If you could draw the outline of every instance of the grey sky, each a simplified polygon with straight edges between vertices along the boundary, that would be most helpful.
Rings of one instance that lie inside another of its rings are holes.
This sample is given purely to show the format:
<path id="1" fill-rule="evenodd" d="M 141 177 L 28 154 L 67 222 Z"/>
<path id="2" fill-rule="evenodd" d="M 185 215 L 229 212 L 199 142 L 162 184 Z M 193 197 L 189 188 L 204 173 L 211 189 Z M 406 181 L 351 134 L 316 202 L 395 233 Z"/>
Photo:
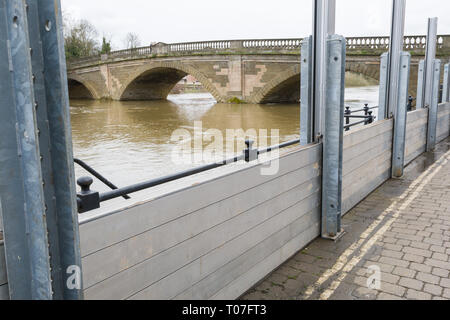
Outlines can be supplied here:
<path id="1" fill-rule="evenodd" d="M 142 46 L 154 41 L 160 41 L 169 43 L 178 42 L 208 40 L 266 38 L 289 38 L 302 37 L 311 33 L 312 7 L 312 0 L 227 0 L 223 1 L 211 0 L 173 0 L 167 1 L 133 0 L 61 0 L 64 11 L 76 19 L 84 18 L 93 23 L 100 33 L 112 38 L 114 49 L 123 48 L 123 39 L 128 31 L 137 33 L 142 41 Z M 347 36 L 372 35 L 388 35 L 390 26 L 391 0 L 337 0 L 337 33 Z M 450 0 L 407 0 L 406 34 L 426 34 L 428 17 L 439 17 L 438 34 L 450 34 Z"/>

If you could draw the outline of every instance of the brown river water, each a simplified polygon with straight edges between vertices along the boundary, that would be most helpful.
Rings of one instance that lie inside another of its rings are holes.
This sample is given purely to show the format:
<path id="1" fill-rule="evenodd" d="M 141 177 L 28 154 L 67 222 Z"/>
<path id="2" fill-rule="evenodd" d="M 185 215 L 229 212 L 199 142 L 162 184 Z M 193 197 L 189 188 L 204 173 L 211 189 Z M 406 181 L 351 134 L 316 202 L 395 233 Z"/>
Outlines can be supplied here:
<path id="1" fill-rule="evenodd" d="M 206 93 L 187 94 L 170 95 L 167 101 L 129 101 L 125 102 L 109 101 L 70 100 L 74 156 L 86 162 L 118 186 L 126 186 L 198 166 L 200 163 L 181 164 L 172 162 L 172 152 L 177 143 L 171 140 L 172 134 L 176 129 L 185 129 L 189 132 L 194 132 L 194 121 L 202 121 L 204 135 L 208 129 L 218 129 L 226 136 L 226 129 L 257 129 L 267 129 L 270 137 L 270 129 L 279 129 L 279 142 L 298 139 L 300 127 L 300 108 L 298 104 L 248 105 L 217 104 L 212 96 Z M 373 86 L 346 88 L 346 105 L 356 109 L 362 108 L 365 102 L 374 107 L 378 102 L 378 86 Z M 99 191 L 108 190 L 102 184 L 96 181 L 92 188 Z M 88 174 L 76 165 L 75 169 L 77 178 Z M 235 147 L 239 153 L 242 147 Z M 268 145 L 273 144 L 269 138 Z"/>

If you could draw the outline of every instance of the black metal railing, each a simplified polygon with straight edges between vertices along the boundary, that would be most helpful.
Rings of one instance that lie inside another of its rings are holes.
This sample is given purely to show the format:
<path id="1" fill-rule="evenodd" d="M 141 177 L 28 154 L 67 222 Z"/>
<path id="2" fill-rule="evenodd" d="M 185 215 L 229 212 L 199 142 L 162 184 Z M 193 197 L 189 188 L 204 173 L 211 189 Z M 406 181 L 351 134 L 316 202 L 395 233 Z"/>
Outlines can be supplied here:
<path id="1" fill-rule="evenodd" d="M 90 189 L 93 182 L 92 177 L 82 177 L 77 180 L 77 184 L 81 187 L 81 191 L 77 194 L 78 212 L 83 213 L 100 208 L 100 203 L 122 197 L 128 201 L 130 198 L 129 194 L 135 193 L 141 191 L 173 181 L 218 168 L 241 161 L 250 162 L 258 160 L 259 155 L 272 152 L 278 149 L 283 149 L 300 143 L 300 138 L 277 145 L 261 149 L 253 149 L 254 142 L 250 140 L 246 140 L 246 148 L 241 155 L 215 163 L 202 166 L 148 181 L 121 188 L 119 188 L 91 167 L 84 162 L 78 159 L 74 159 L 74 162 L 79 165 L 111 189 L 112 190 L 101 194 Z M 379 108 L 378 106 L 370 107 L 366 103 L 363 109 L 351 110 L 350 107 L 345 107 L 344 119 L 345 118 L 344 130 L 349 131 L 351 127 L 363 124 L 366 125 L 373 123 L 377 118 L 373 114 L 373 110 Z M 408 104 L 408 111 L 412 111 L 412 105 L 415 99 L 409 95 Z M 360 119 L 362 120 L 351 123 L 351 119 Z M 363 113 L 361 116 L 354 113 Z"/>
<path id="2" fill-rule="evenodd" d="M 113 190 L 117 190 L 119 188 L 94 169 L 83 161 L 79 159 L 75 158 L 74 157 L 74 162 L 91 174 L 99 180 L 104 184 Z M 123 198 L 127 200 L 131 198 L 127 195 L 123 195 Z"/>
<path id="3" fill-rule="evenodd" d="M 373 110 L 378 109 L 378 106 L 371 107 L 367 104 L 365 104 L 364 108 L 356 110 L 350 110 L 350 107 L 345 107 L 345 115 L 344 113 L 345 120 L 344 131 L 350 131 L 351 127 L 363 124 L 366 125 L 371 124 L 378 118 L 373 114 Z M 417 99 L 409 95 L 407 107 L 407 111 L 409 112 L 413 110 L 413 102 Z M 351 123 L 351 119 L 362 119 L 362 120 Z M 353 115 L 356 113 L 361 113 L 365 113 L 362 115 Z"/>
<path id="4" fill-rule="evenodd" d="M 80 165 L 93 175 L 112 189 L 112 191 L 101 193 L 90 189 L 93 182 L 92 177 L 82 177 L 77 180 L 77 184 L 81 187 L 81 191 L 77 195 L 78 212 L 83 213 L 100 208 L 100 203 L 110 200 L 122 197 L 129 199 L 128 195 L 167 183 L 173 181 L 218 168 L 241 161 L 250 162 L 258 160 L 259 155 L 271 152 L 280 149 L 286 148 L 300 143 L 300 139 L 296 139 L 285 143 L 258 150 L 253 148 L 253 141 L 249 140 L 246 141 L 246 148 L 241 155 L 218 162 L 202 166 L 148 181 L 121 188 L 118 188 L 93 169 L 83 162 L 77 159 L 75 162 Z"/>
<path id="5" fill-rule="evenodd" d="M 408 112 L 412 111 L 413 106 L 413 102 L 417 99 L 411 96 L 410 95 L 408 99 L 407 110 Z"/>
<path id="6" fill-rule="evenodd" d="M 369 107 L 366 103 L 364 109 L 354 110 L 350 110 L 350 107 L 345 107 L 345 112 L 344 116 L 345 120 L 344 131 L 348 131 L 354 126 L 360 125 L 362 124 L 367 125 L 372 123 L 376 120 L 376 116 L 373 115 L 373 111 L 371 110 L 378 109 L 378 106 L 373 107 Z M 362 120 L 351 123 L 351 119 L 362 119 Z M 356 113 L 360 113 L 364 111 L 364 115 L 353 115 Z"/>

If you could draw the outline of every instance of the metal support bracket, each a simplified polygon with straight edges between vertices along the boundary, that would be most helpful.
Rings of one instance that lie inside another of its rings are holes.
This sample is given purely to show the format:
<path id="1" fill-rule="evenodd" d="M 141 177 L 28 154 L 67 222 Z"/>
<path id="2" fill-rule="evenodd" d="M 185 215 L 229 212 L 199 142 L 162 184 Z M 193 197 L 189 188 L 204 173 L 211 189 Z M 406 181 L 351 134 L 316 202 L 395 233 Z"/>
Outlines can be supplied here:
<path id="1" fill-rule="evenodd" d="M 327 78 L 325 120 L 325 126 L 323 146 L 322 209 L 322 237 L 328 239 L 336 239 L 342 232 L 341 224 L 342 208 L 342 179 L 343 157 L 344 110 L 345 78 L 346 50 L 346 42 L 344 37 L 337 35 L 329 36 L 327 43 L 328 47 L 327 68 Z"/>
<path id="2" fill-rule="evenodd" d="M 399 83 L 398 102 L 394 120 L 394 134 L 393 145 L 392 168 L 392 177 L 403 177 L 405 151 L 406 127 L 407 117 L 407 109 L 409 97 L 408 94 L 409 82 L 411 55 L 406 52 L 402 52 L 400 62 Z"/>
<path id="3" fill-rule="evenodd" d="M 427 152 L 434 150 L 436 144 L 437 126 L 437 118 L 439 99 L 440 80 L 441 66 L 441 60 L 435 59 L 433 65 L 432 80 L 431 103 L 429 109 L 428 127 L 427 136 L 427 149 L 426 147 Z"/>

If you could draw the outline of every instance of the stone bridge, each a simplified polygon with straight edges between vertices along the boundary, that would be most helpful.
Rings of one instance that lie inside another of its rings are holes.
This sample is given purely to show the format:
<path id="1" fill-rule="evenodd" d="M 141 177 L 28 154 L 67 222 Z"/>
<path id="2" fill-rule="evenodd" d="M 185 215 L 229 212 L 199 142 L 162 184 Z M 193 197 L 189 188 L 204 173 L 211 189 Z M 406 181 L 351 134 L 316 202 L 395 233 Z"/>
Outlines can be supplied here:
<path id="1" fill-rule="evenodd" d="M 109 99 L 118 100 L 154 100 L 165 99 L 175 85 L 187 74 L 196 77 L 218 102 L 240 101 L 250 103 L 298 102 L 300 95 L 300 39 L 273 39 L 271 40 L 240 40 L 169 44 L 159 43 L 152 46 L 111 52 L 107 55 L 99 55 L 68 61 L 69 94 L 71 98 Z M 378 81 L 379 73 L 380 55 L 388 50 L 389 37 L 360 37 L 347 39 L 347 71 L 363 75 Z M 414 97 L 416 92 L 418 61 L 423 58 L 426 44 L 426 36 L 407 36 L 404 42 L 405 50 L 412 53 L 410 92 Z M 438 56 L 446 63 L 450 58 L 450 36 L 438 36 Z"/>

